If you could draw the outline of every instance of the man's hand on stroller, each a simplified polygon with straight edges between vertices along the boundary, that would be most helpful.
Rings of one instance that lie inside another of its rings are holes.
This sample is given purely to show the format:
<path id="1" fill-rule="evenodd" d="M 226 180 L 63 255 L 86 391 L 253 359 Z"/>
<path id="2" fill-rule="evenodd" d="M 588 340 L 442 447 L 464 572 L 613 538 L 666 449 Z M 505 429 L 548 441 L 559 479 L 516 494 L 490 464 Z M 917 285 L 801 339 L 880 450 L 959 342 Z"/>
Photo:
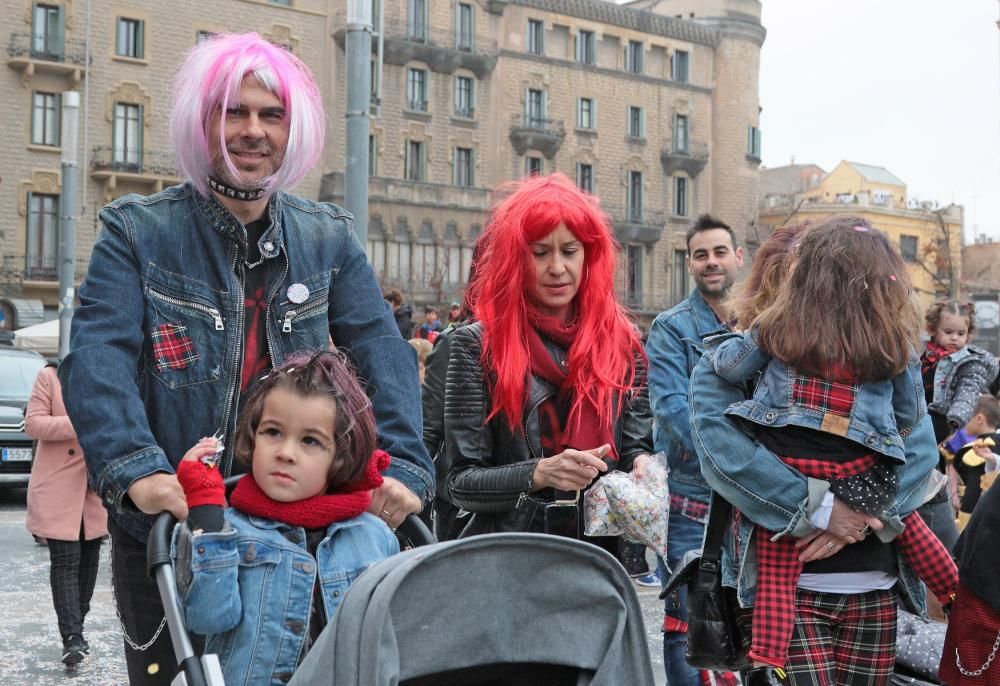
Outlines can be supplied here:
<path id="1" fill-rule="evenodd" d="M 421 499 L 401 482 L 389 477 L 384 477 L 382 485 L 372 491 L 372 499 L 367 511 L 382 519 L 390 528 L 395 529 L 410 514 L 418 513 L 422 508 Z"/>
<path id="2" fill-rule="evenodd" d="M 159 472 L 136 480 L 128 489 L 127 494 L 137 508 L 147 514 L 156 515 L 164 511 L 168 511 L 181 522 L 188 517 L 188 506 L 183 489 L 177 479 L 176 475 Z"/>

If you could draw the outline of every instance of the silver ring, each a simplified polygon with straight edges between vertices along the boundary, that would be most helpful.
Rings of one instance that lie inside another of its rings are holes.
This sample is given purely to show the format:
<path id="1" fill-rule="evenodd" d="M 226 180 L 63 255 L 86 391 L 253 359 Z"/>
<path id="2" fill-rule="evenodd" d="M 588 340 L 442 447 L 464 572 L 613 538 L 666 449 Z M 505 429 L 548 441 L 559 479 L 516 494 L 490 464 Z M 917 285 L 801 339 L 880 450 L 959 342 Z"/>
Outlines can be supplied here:
<path id="1" fill-rule="evenodd" d="M 834 550 L 835 549 L 835 545 L 832 541 L 828 541 L 827 546 L 830 550 Z"/>
<path id="2" fill-rule="evenodd" d="M 871 525 L 866 525 L 865 527 L 859 530 L 859 535 L 863 538 L 867 537 L 871 532 L 872 530 L 870 526 Z"/>

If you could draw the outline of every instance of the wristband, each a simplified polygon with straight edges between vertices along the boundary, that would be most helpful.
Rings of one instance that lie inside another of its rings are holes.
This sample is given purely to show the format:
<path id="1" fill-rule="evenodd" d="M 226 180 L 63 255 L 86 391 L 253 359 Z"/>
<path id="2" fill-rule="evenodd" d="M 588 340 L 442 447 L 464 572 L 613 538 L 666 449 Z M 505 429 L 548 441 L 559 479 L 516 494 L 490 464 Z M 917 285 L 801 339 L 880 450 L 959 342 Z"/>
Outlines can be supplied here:
<path id="1" fill-rule="evenodd" d="M 182 460 L 177 469 L 177 477 L 184 491 L 189 508 L 205 505 L 225 506 L 225 486 L 219 470 L 208 466 L 197 460 Z"/>

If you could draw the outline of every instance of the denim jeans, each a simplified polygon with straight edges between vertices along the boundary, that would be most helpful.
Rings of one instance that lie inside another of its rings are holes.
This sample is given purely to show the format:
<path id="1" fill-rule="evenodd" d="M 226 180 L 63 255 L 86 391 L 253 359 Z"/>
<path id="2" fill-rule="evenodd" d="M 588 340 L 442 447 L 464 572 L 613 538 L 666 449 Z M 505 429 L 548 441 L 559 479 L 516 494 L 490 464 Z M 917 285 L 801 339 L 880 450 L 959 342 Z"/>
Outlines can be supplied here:
<path id="1" fill-rule="evenodd" d="M 98 573 L 101 539 L 85 540 L 81 530 L 81 537 L 78 541 L 47 540 L 50 556 L 50 582 L 60 635 L 64 640 L 71 634 L 82 635 L 85 617 L 88 613 Z"/>
<path id="2" fill-rule="evenodd" d="M 177 670 L 177 661 L 171 642 L 168 628 L 163 624 L 164 612 L 156 582 L 146 573 L 147 545 L 136 540 L 109 517 L 108 526 L 112 544 L 111 555 L 113 588 L 118 612 L 125 635 L 124 646 L 130 686 L 169 686 Z M 203 638 L 191 635 L 196 654 L 203 650 Z M 135 644 L 146 649 L 137 651 L 128 640 Z"/>
<path id="3" fill-rule="evenodd" d="M 950 503 L 947 498 L 939 499 L 935 498 L 923 505 L 917 510 L 927 525 L 949 551 L 952 551 L 959 537 L 959 532 L 955 520 L 954 512 Z"/>
<path id="4" fill-rule="evenodd" d="M 676 570 L 684 554 L 702 546 L 705 526 L 672 510 L 669 515 L 666 565 L 663 559 L 658 557 L 658 568 L 661 580 L 665 584 L 670 575 L 664 567 L 669 566 L 671 572 Z M 686 634 L 677 632 L 664 632 L 663 656 L 667 682 L 671 686 L 700 686 L 699 671 L 688 664 L 685 659 L 686 641 Z M 683 585 L 677 593 L 672 594 L 665 601 L 665 615 L 687 622 L 687 589 Z"/>

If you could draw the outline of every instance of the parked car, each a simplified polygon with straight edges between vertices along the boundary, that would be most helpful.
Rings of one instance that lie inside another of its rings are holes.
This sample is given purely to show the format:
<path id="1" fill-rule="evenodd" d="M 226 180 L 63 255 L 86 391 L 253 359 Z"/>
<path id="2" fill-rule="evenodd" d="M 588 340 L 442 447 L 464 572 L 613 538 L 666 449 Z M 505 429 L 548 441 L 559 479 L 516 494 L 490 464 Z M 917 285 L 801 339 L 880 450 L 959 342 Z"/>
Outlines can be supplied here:
<path id="1" fill-rule="evenodd" d="M 46 363 L 45 358 L 34 352 L 0 347 L 0 488 L 21 487 L 28 485 L 34 452 L 32 439 L 25 433 L 24 411 L 31 394 L 36 376 Z"/>

